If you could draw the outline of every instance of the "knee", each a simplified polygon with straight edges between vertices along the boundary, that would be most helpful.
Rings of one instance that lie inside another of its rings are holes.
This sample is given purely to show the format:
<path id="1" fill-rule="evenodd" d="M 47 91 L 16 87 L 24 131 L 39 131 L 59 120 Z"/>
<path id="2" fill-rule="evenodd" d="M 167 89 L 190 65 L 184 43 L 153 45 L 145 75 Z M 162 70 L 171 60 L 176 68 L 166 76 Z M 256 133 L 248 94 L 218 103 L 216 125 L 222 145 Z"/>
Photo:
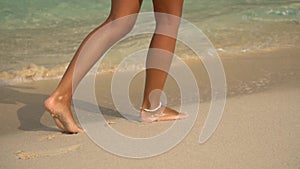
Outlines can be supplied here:
<path id="1" fill-rule="evenodd" d="M 124 36 L 130 32 L 133 28 L 136 21 L 137 17 L 136 15 L 119 16 L 118 16 L 110 15 L 105 22 L 108 24 L 109 24 L 109 29 L 113 30 L 119 33 L 123 36 Z"/>
<path id="2" fill-rule="evenodd" d="M 156 31 L 157 33 L 166 35 L 175 37 L 177 34 L 178 29 L 180 25 L 181 19 L 180 17 L 173 15 L 162 13 L 157 13 L 155 14 L 156 26 Z"/>

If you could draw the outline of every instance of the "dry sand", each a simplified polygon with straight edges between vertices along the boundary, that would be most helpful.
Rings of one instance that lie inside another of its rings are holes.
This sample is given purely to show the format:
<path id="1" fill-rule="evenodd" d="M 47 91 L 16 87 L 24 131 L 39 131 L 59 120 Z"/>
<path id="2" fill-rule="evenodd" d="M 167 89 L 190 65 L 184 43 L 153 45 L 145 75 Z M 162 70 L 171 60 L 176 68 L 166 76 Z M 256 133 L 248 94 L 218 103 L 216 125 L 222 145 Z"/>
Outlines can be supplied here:
<path id="1" fill-rule="evenodd" d="M 86 134 L 70 135 L 61 133 L 55 126 L 50 116 L 43 108 L 43 100 L 53 91 L 59 80 L 51 80 L 20 84 L 13 86 L 0 87 L 0 149 L 0 168 L 7 169 L 35 169 L 76 168 L 80 169 L 85 168 L 121 168 L 136 169 L 165 168 L 185 168 L 189 169 L 200 168 L 235 168 L 252 169 L 256 168 L 273 169 L 300 169 L 300 53 L 300 49 L 283 49 L 274 51 L 264 51 L 257 53 L 248 53 L 243 56 L 222 56 L 228 84 L 228 96 L 222 121 L 213 136 L 204 144 L 198 144 L 198 138 L 209 108 L 210 93 L 208 80 L 203 67 L 199 66 L 200 62 L 196 60 L 189 64 L 196 75 L 201 75 L 198 79 L 201 96 L 200 112 L 193 129 L 182 142 L 168 152 L 154 157 L 143 159 L 132 159 L 120 157 L 105 151 L 92 142 Z M 137 128 L 141 124 L 131 124 L 113 112 L 113 106 L 108 88 L 110 75 L 98 78 L 97 97 L 100 105 L 105 108 L 106 118 L 112 122 L 111 126 L 129 135 L 139 133 Z M 173 122 L 161 122 L 153 124 L 145 125 L 152 130 L 143 130 L 142 134 L 149 135 L 156 134 L 170 126 Z M 142 93 L 138 90 L 131 95 L 139 98 Z M 139 82 L 138 86 L 142 86 Z"/>

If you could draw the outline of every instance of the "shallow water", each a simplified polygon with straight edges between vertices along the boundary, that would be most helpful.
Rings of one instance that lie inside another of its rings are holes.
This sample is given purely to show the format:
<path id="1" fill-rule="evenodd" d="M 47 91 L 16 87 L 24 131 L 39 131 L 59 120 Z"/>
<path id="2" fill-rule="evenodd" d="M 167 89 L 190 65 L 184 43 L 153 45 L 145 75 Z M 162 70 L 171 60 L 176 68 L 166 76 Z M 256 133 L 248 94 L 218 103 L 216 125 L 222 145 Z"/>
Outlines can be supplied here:
<path id="1" fill-rule="evenodd" d="M 82 40 L 89 32 L 103 21 L 109 13 L 110 1 L 102 0 L 90 0 L 86 1 L 74 0 L 54 0 L 50 1 L 44 0 L 29 0 L 25 1 L 9 0 L 2 0 L 0 3 L 0 56 L 1 60 L 0 65 L 0 84 L 38 80 L 61 77 L 68 63 Z M 300 2 L 292 0 L 186 0 L 184 6 L 184 12 L 183 17 L 194 24 L 205 33 L 219 52 L 229 54 L 237 54 L 288 47 L 296 47 L 300 42 Z M 134 50 L 148 47 L 150 35 L 139 37 L 133 37 L 133 39 L 125 41 L 118 45 L 110 52 L 110 56 L 102 70 L 105 71 L 111 71 L 116 67 L 119 61 L 124 54 Z M 182 47 L 179 42 L 177 49 L 177 55 L 185 57 L 193 54 L 189 50 Z M 143 4 L 142 12 L 151 11 L 152 7 L 151 1 L 145 0 Z"/>

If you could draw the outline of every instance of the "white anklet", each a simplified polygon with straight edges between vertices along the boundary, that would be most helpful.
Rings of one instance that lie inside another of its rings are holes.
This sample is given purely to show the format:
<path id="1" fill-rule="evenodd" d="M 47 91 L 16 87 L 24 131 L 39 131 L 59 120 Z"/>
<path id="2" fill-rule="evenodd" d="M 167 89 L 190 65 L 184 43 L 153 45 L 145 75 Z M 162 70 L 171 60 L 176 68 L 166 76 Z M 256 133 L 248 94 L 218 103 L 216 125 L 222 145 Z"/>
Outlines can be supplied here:
<path id="1" fill-rule="evenodd" d="M 159 107 L 157 107 L 153 109 L 145 109 L 147 108 L 143 109 L 146 113 L 147 112 L 152 113 L 157 111 L 158 110 L 162 107 L 162 103 L 160 101 L 158 106 Z"/>

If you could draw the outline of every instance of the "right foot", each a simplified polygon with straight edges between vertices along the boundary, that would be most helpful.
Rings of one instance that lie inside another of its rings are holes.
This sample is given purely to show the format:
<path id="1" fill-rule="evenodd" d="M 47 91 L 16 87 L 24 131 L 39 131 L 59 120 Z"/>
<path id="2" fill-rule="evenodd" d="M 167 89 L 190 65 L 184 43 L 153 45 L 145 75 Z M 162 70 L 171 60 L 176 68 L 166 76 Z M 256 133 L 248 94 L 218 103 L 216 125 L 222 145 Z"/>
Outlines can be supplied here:
<path id="1" fill-rule="evenodd" d="M 67 104 L 57 98 L 49 97 L 44 103 L 44 105 L 46 109 L 50 114 L 53 118 L 58 128 L 59 128 L 65 132 L 70 133 L 76 133 L 85 132 L 79 127 L 78 127 L 74 120 L 69 104 Z"/>

